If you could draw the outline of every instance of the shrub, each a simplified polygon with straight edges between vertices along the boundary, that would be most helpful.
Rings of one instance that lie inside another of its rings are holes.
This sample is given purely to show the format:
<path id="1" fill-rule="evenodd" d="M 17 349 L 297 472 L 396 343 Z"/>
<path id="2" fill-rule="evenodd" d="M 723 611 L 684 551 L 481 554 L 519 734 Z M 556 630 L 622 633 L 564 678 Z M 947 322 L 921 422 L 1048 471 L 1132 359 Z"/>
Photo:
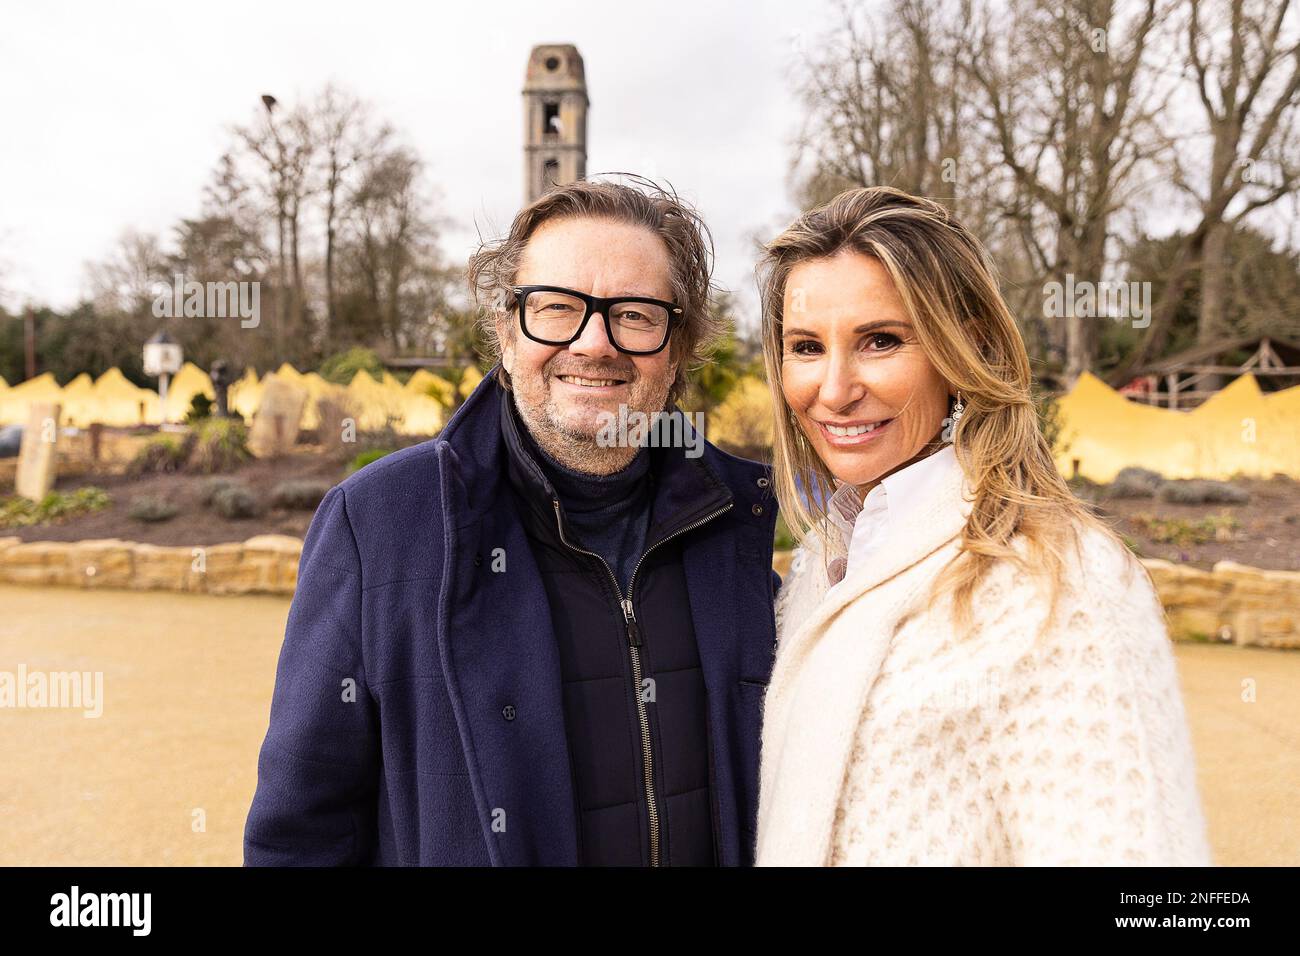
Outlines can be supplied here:
<path id="1" fill-rule="evenodd" d="M 160 497 L 154 496 L 141 496 L 132 500 L 129 506 L 128 513 L 133 519 L 149 522 L 160 522 L 169 520 L 177 515 L 179 510 L 177 506 Z"/>
<path id="2" fill-rule="evenodd" d="M 292 480 L 279 483 L 273 488 L 271 496 L 274 507 L 307 510 L 314 510 L 332 486 L 329 482 L 318 480 Z"/>
<path id="3" fill-rule="evenodd" d="M 87 486 L 71 492 L 51 490 L 38 503 L 17 495 L 0 500 L 0 527 L 24 527 L 51 522 L 101 509 L 109 504 L 110 498 L 104 490 L 93 486 Z"/>
<path id="4" fill-rule="evenodd" d="M 174 435 L 155 435 L 139 450 L 128 465 L 128 472 L 133 475 L 176 472 L 184 466 L 191 450 L 192 439 L 187 435 L 184 440 L 178 440 Z"/>
<path id="5" fill-rule="evenodd" d="M 248 446 L 248 429 L 240 420 L 226 418 L 210 418 L 201 422 L 195 429 L 194 446 L 189 458 L 189 468 L 200 473 L 211 474 L 233 470 L 252 456 Z"/>
<path id="6" fill-rule="evenodd" d="M 1156 496 L 1162 501 L 1178 504 L 1247 504 L 1250 499 L 1249 493 L 1226 482 L 1203 480 L 1168 481 L 1160 486 Z"/>
<path id="7" fill-rule="evenodd" d="M 374 350 L 361 347 L 354 347 L 346 351 L 329 356 L 320 366 L 319 374 L 327 381 L 342 385 L 348 385 L 359 370 L 364 369 L 376 379 L 381 378 L 384 370 L 383 365 Z"/>
<path id="8" fill-rule="evenodd" d="M 209 479 L 201 486 L 199 494 L 200 503 L 205 507 L 211 507 L 216 494 L 223 489 L 232 486 L 242 486 L 241 482 L 233 478 L 225 476 L 218 476 Z"/>
<path id="9" fill-rule="evenodd" d="M 377 448 L 361 452 L 352 460 L 348 467 L 349 473 L 354 472 L 379 459 L 387 455 L 392 453 L 392 449 L 381 449 Z"/>
<path id="10" fill-rule="evenodd" d="M 1148 498 L 1153 497 L 1165 480 L 1158 472 L 1138 467 L 1126 467 L 1120 471 L 1106 489 L 1106 498 Z"/>
<path id="11" fill-rule="evenodd" d="M 200 391 L 192 397 L 189 408 L 186 413 L 184 420 L 186 424 L 193 425 L 211 416 L 214 402 Z"/>
<path id="12" fill-rule="evenodd" d="M 216 512 L 229 519 L 241 519 L 255 516 L 257 512 L 256 500 L 250 489 L 240 484 L 231 484 L 216 491 L 212 498 L 212 507 Z"/>
<path id="13" fill-rule="evenodd" d="M 1132 519 L 1135 525 L 1157 543 L 1173 544 L 1180 547 L 1186 547 L 1211 541 L 1232 541 L 1240 526 L 1239 522 L 1230 515 L 1213 515 L 1194 521 L 1177 518 L 1159 518 L 1148 515 L 1139 515 Z"/>

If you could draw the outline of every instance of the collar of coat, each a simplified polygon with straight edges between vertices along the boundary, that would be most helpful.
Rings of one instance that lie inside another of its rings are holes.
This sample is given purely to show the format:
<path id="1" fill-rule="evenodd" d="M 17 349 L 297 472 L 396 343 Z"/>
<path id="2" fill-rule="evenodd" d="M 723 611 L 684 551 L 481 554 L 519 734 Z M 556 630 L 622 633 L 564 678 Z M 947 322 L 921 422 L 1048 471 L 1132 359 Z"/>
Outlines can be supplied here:
<path id="1" fill-rule="evenodd" d="M 456 511 L 460 525 L 475 521 L 499 504 L 500 482 L 506 475 L 507 438 L 503 431 L 500 401 L 504 389 L 498 378 L 499 362 L 483 379 L 437 437 L 455 456 Z M 776 510 L 771 494 L 771 466 L 730 455 L 704 439 L 699 458 L 687 458 L 683 448 L 652 449 L 660 460 L 654 466 L 664 491 L 657 492 L 656 513 L 675 518 L 696 511 L 705 512 L 717 508 L 717 500 L 733 497 L 740 508 L 757 494 Z M 550 486 L 538 472 L 538 488 L 544 489 Z"/>
<path id="2" fill-rule="evenodd" d="M 713 466 L 707 463 L 705 457 L 688 458 L 681 447 L 653 447 L 648 449 L 651 463 L 646 477 L 652 486 L 651 519 L 646 538 L 647 547 L 704 517 L 734 503 L 735 497 Z M 515 409 L 511 393 L 498 387 L 500 402 L 500 424 L 503 443 L 507 452 L 506 465 L 510 481 L 527 503 L 530 529 L 545 540 L 559 541 L 555 512 L 561 512 L 567 537 L 574 538 L 556 490 L 544 470 L 531 453 L 520 431 L 526 427 Z"/>
<path id="3" fill-rule="evenodd" d="M 843 581 L 832 591 L 823 591 L 823 598 L 805 621 L 797 627 L 786 641 L 786 646 L 798 644 L 807 633 L 822 628 L 846 607 L 867 593 L 884 584 L 960 536 L 972 510 L 973 498 L 962 468 L 948 469 L 938 480 L 924 486 L 922 499 L 908 502 L 905 509 L 898 509 L 889 523 L 887 536 L 865 560 L 854 565 Z M 817 534 L 813 533 L 807 537 L 806 572 L 824 578 L 823 549 Z"/>

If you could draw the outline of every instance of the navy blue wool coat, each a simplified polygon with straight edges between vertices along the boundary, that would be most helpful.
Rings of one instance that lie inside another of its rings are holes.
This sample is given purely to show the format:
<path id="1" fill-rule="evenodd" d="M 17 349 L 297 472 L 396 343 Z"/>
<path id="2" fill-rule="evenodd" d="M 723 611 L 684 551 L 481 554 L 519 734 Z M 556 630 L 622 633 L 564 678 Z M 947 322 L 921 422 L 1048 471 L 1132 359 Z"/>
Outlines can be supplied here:
<path id="1" fill-rule="evenodd" d="M 496 374 L 488 375 L 437 438 L 385 456 L 331 489 L 316 512 L 306 538 L 277 672 L 268 731 L 259 756 L 257 789 L 245 824 L 245 865 L 572 865 L 578 862 L 576 809 L 561 699 L 560 667 L 544 587 L 507 486 Z M 704 445 L 703 460 L 733 495 L 732 509 L 681 538 L 691 614 L 706 685 L 722 865 L 752 865 L 755 834 L 761 709 L 774 651 L 772 546 L 776 509 L 768 468 Z"/>

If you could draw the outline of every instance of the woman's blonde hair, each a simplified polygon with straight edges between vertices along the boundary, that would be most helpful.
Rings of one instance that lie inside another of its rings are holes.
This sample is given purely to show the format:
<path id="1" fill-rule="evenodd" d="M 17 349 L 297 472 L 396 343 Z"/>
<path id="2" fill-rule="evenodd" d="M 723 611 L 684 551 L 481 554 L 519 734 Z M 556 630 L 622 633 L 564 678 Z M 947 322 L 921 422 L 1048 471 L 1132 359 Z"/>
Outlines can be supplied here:
<path id="1" fill-rule="evenodd" d="M 969 624 L 971 599 L 983 576 L 999 561 L 1011 560 L 1029 573 L 1042 571 L 1050 589 L 1053 610 L 1067 566 L 1066 548 L 1077 544 L 1080 528 L 1091 526 L 1112 534 L 1073 494 L 1055 466 L 1040 427 L 1032 394 L 1030 363 L 1018 327 L 998 288 L 994 267 L 980 243 L 940 204 L 886 186 L 849 190 L 802 215 L 768 245 L 757 269 L 763 310 L 763 352 L 769 381 L 779 397 L 782 391 L 783 311 L 787 279 L 795 265 L 852 251 L 876 259 L 889 273 L 925 355 L 952 392 L 959 392 L 966 407 L 953 435 L 956 453 L 975 497 L 960 545 L 963 556 L 941 578 L 943 590 L 951 589 L 957 621 Z M 838 535 L 830 534 L 826 507 L 836 486 L 834 476 L 820 459 L 782 399 L 773 403 L 775 419 L 774 466 L 777 496 L 796 541 L 815 531 L 824 539 L 828 556 L 838 548 Z M 1025 550 L 1012 546 L 1018 536 Z"/>

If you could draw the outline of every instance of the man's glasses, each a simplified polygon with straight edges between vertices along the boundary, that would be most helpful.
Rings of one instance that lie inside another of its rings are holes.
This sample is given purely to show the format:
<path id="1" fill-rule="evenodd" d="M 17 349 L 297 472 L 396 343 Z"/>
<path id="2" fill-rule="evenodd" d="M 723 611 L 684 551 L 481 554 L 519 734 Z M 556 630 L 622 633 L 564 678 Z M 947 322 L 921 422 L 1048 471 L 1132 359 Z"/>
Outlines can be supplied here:
<path id="1" fill-rule="evenodd" d="M 614 298 L 600 298 L 562 287 L 532 285 L 513 288 L 523 333 L 533 341 L 550 346 L 566 346 L 579 339 L 592 314 L 599 312 L 603 319 L 608 339 L 619 352 L 635 355 L 649 355 L 661 351 L 667 343 L 673 324 L 681 319 L 684 311 L 673 303 L 646 297 L 626 296 Z"/>

